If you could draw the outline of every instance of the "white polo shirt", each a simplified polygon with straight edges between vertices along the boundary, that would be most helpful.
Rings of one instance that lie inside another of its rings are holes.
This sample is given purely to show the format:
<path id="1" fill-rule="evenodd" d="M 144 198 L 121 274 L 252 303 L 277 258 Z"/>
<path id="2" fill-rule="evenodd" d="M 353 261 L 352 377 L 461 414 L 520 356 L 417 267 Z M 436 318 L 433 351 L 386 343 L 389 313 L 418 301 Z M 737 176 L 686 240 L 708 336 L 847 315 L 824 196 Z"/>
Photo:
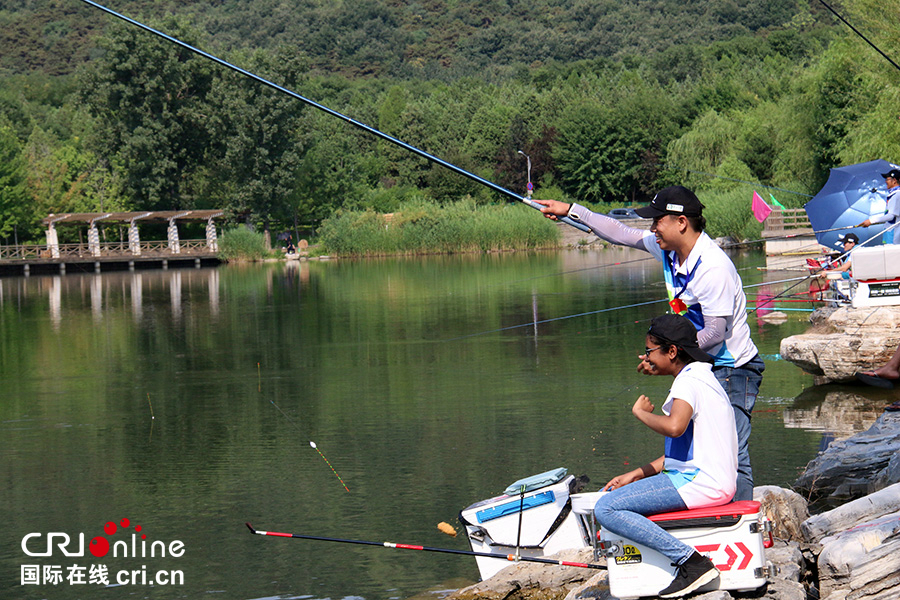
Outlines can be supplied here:
<path id="1" fill-rule="evenodd" d="M 737 470 L 737 436 L 733 410 L 729 400 L 721 385 L 712 373 L 710 363 L 693 362 L 685 366 L 675 379 L 662 409 L 663 414 L 670 415 L 674 399 L 680 399 L 688 403 L 693 410 L 691 420 L 685 432 L 677 438 L 666 437 L 664 473 L 670 478 L 688 508 L 720 505 L 730 502 L 736 490 Z"/>
<path id="2" fill-rule="evenodd" d="M 648 231 L 643 236 L 644 246 L 655 258 L 663 263 L 665 281 L 670 301 L 680 299 L 684 304 L 684 310 L 675 311 L 689 318 L 699 332 L 704 326 L 704 315 L 712 317 L 724 317 L 726 321 L 725 337 L 722 343 L 705 350 L 715 358 L 715 366 L 740 367 L 759 353 L 751 338 L 746 313 L 746 299 L 741 280 L 733 263 L 727 255 L 706 233 L 702 232 L 684 264 L 680 264 L 675 251 L 664 251 L 659 247 L 653 232 Z"/>

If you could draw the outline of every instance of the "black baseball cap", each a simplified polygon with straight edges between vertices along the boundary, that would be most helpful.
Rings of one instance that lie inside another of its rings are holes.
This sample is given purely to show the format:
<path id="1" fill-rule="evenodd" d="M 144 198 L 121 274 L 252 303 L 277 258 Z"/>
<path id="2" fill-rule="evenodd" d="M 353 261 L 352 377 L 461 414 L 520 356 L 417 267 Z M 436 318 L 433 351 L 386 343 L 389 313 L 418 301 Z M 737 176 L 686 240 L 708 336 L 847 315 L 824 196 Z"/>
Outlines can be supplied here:
<path id="1" fill-rule="evenodd" d="M 697 340 L 697 331 L 691 321 L 682 315 L 672 314 L 665 314 L 652 319 L 650 328 L 647 333 L 661 342 L 672 344 L 682 349 L 695 360 L 702 362 L 712 363 L 714 360 L 712 356 L 700 349 Z"/>
<path id="2" fill-rule="evenodd" d="M 839 236 L 842 244 L 848 242 L 853 242 L 854 244 L 858 244 L 859 240 L 858 236 L 854 233 L 849 233 L 842 236 Z"/>
<path id="3" fill-rule="evenodd" d="M 900 169 L 891 169 L 888 173 L 880 175 L 882 176 L 882 177 L 886 179 L 886 178 L 891 177 L 899 181 L 900 181 Z"/>
<path id="4" fill-rule="evenodd" d="M 703 205 L 692 191 L 682 186 L 673 186 L 662 189 L 658 192 L 649 205 L 636 209 L 636 213 L 641 217 L 655 219 L 665 215 L 686 216 L 691 217 L 702 216 Z"/>

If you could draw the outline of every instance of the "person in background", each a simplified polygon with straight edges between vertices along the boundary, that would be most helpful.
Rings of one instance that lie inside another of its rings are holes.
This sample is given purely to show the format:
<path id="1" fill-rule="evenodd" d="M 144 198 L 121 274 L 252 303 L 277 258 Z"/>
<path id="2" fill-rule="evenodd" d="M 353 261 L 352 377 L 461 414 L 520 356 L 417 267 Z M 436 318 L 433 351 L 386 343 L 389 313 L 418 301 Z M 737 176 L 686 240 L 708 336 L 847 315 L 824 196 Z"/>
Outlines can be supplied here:
<path id="1" fill-rule="evenodd" d="M 881 176 L 885 178 L 885 182 L 887 189 L 887 208 L 885 213 L 871 217 L 858 224 L 857 227 L 868 227 L 873 224 L 882 223 L 887 223 L 892 225 L 896 225 L 900 219 L 900 170 L 896 169 L 892 169 L 887 173 Z M 893 230 L 893 244 L 900 244 L 900 226 L 895 226 Z"/>
<path id="2" fill-rule="evenodd" d="M 552 200 L 534 200 L 545 207 L 540 210 L 550 219 L 565 216 L 589 226 L 598 236 L 610 242 L 646 251 L 663 264 L 663 272 L 672 311 L 688 317 L 698 331 L 697 338 L 700 347 L 714 357 L 713 373 L 727 393 L 732 405 L 738 434 L 739 461 L 736 500 L 753 500 L 753 479 L 749 451 L 752 415 L 765 367 L 751 338 L 746 316 L 746 298 L 741 280 L 731 259 L 704 231 L 703 205 L 692 191 L 682 186 L 672 186 L 660 190 L 649 204 L 636 210 L 641 217 L 654 219 L 649 231 L 629 227 L 617 220 L 591 211 L 578 204 L 570 204 Z M 643 361 L 638 370 L 646 369 Z"/>
<path id="3" fill-rule="evenodd" d="M 851 263 L 849 253 L 855 248 L 859 241 L 858 235 L 852 233 L 848 233 L 841 238 L 843 250 L 840 258 L 827 269 L 822 271 L 821 274 L 826 276 L 830 273 L 842 273 L 844 278 L 849 278 Z"/>
<path id="4" fill-rule="evenodd" d="M 645 395 L 640 395 L 632 407 L 632 414 L 646 426 L 665 437 L 664 454 L 646 465 L 613 478 L 602 489 L 610 492 L 601 496 L 593 509 L 600 527 L 658 551 L 672 561 L 676 575 L 669 586 L 659 592 L 661 598 L 681 597 L 716 579 L 719 572 L 710 560 L 648 519 L 647 515 L 721 505 L 731 501 L 736 488 L 738 459 L 737 433 L 729 398 L 712 372 L 712 357 L 698 347 L 696 329 L 688 319 L 679 315 L 667 314 L 654 318 L 646 336 L 644 353 L 640 357 L 646 371 L 653 375 L 675 377 L 660 414 L 654 413 L 654 406 Z"/>

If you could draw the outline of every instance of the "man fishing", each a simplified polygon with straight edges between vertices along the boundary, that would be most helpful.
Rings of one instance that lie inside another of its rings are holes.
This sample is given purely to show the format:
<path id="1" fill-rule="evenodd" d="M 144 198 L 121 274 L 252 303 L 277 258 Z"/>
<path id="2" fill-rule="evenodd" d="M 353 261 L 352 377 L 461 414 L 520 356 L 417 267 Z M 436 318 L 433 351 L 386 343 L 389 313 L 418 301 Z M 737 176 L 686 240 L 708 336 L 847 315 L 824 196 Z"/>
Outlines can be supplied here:
<path id="1" fill-rule="evenodd" d="M 765 367 L 751 338 L 746 318 L 746 300 L 742 282 L 733 263 L 725 253 L 704 231 L 706 222 L 702 214 L 703 206 L 693 191 L 681 186 L 672 186 L 660 190 L 650 204 L 635 211 L 642 217 L 654 219 L 649 231 L 629 227 L 614 219 L 591 211 L 576 203 L 571 204 L 552 200 L 535 200 L 546 217 L 555 220 L 564 217 L 588 226 L 596 235 L 609 242 L 646 251 L 663 264 L 663 272 L 672 312 L 688 317 L 696 328 L 699 347 L 714 357 L 713 372 L 725 390 L 732 405 L 738 437 L 738 478 L 734 501 L 752 500 L 753 482 L 749 453 L 749 439 L 751 432 L 751 416 Z M 638 369 L 646 373 L 643 361 Z"/>

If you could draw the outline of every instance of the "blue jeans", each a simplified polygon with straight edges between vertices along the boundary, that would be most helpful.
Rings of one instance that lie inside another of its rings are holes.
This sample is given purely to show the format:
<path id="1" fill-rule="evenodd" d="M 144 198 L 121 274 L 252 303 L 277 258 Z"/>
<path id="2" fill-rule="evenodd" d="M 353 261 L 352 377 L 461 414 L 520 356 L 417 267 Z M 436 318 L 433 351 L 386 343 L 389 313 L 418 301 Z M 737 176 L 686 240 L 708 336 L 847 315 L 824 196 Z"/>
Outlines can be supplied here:
<path id="1" fill-rule="evenodd" d="M 753 479 L 749 453 L 749 440 L 751 432 L 751 417 L 762 380 L 762 374 L 766 366 L 758 355 L 740 367 L 734 368 L 722 366 L 713 366 L 713 373 L 724 389 L 733 407 L 738 441 L 738 471 L 736 492 L 732 501 L 753 500 Z"/>
<path id="2" fill-rule="evenodd" d="M 634 541 L 658 551 L 667 557 L 675 564 L 681 564 L 691 556 L 695 549 L 680 541 L 644 516 L 688 509 L 668 476 L 664 474 L 658 474 L 625 485 L 602 496 L 595 506 L 594 513 L 598 522 L 603 529 Z"/>

